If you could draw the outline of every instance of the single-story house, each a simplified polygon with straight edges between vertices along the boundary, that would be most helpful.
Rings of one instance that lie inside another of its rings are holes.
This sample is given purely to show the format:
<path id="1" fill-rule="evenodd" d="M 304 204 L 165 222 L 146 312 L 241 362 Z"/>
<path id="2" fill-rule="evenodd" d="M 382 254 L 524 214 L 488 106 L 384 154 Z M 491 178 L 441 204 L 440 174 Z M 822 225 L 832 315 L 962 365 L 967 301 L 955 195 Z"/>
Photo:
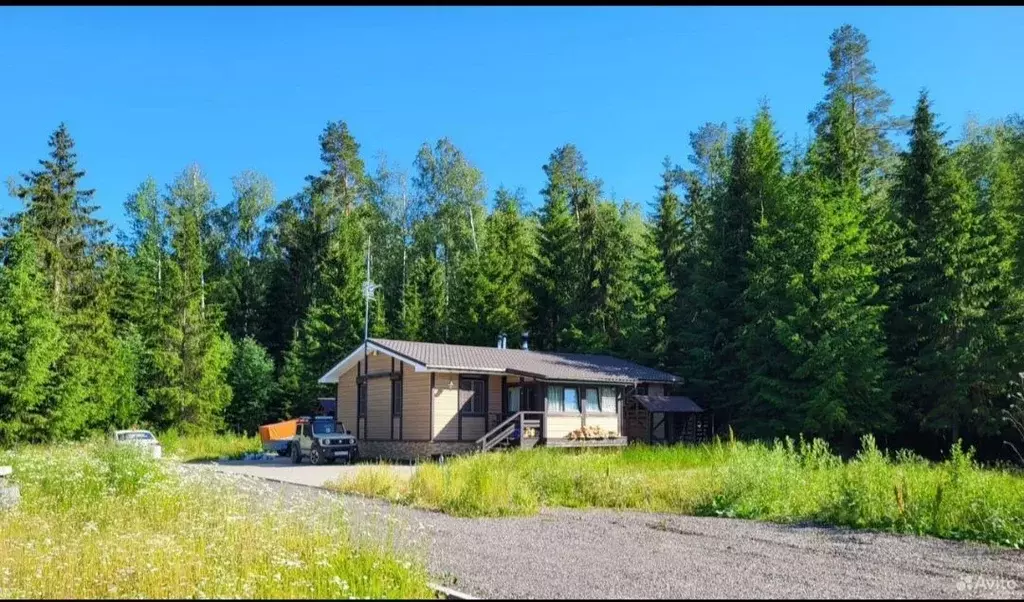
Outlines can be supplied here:
<path id="1" fill-rule="evenodd" d="M 649 395 L 663 395 L 665 386 L 682 383 L 680 377 L 610 356 L 546 352 L 506 347 L 502 336 L 496 348 L 369 338 L 320 378 L 318 382 L 337 385 L 336 418 L 358 438 L 362 456 L 395 459 L 411 459 L 483 450 L 502 445 L 624 445 L 624 410 L 626 399 L 640 388 Z M 599 427 L 606 435 L 600 440 L 579 441 L 579 429 Z"/>

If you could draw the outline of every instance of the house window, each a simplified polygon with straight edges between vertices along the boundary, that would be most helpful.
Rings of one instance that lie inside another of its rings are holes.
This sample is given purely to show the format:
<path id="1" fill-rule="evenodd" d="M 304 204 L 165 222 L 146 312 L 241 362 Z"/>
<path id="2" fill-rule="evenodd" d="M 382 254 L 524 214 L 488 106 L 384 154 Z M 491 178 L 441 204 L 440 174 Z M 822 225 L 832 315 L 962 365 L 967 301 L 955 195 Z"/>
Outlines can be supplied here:
<path id="1" fill-rule="evenodd" d="M 357 409 L 359 417 L 365 417 L 367 410 L 367 385 L 365 381 L 357 384 Z"/>
<path id="2" fill-rule="evenodd" d="M 520 409 L 521 396 L 522 388 L 518 386 L 508 388 L 507 410 L 509 414 L 519 413 Z"/>
<path id="3" fill-rule="evenodd" d="M 600 400 L 601 412 L 614 413 L 618 410 L 616 409 L 617 396 L 615 388 L 611 387 L 602 387 L 601 390 Z"/>
<path id="4" fill-rule="evenodd" d="M 579 413 L 581 410 L 579 393 L 581 391 L 575 387 L 558 386 L 552 385 L 547 387 L 547 411 L 554 412 Z"/>
<path id="5" fill-rule="evenodd" d="M 586 406 L 586 411 L 589 413 L 594 412 L 592 413 L 602 412 L 601 407 L 598 389 L 596 388 L 586 388 L 584 391 L 584 395 Z"/>
<path id="6" fill-rule="evenodd" d="M 638 395 L 648 395 L 648 387 L 647 383 L 637 384 L 636 393 Z"/>
<path id="7" fill-rule="evenodd" d="M 559 386 L 548 386 L 546 395 L 547 405 L 547 412 L 558 412 L 562 411 L 563 405 L 562 407 L 564 387 Z"/>
<path id="8" fill-rule="evenodd" d="M 580 412 L 580 407 L 578 394 L 578 390 L 573 387 L 565 387 L 563 395 L 563 412 Z"/>
<path id="9" fill-rule="evenodd" d="M 401 416 L 402 414 L 403 395 L 402 380 L 400 379 L 391 380 L 391 382 L 392 416 Z"/>
<path id="10" fill-rule="evenodd" d="M 462 407 L 463 414 L 484 414 L 485 408 L 486 382 L 482 379 L 474 378 L 460 378 L 460 389 L 472 393 Z"/>

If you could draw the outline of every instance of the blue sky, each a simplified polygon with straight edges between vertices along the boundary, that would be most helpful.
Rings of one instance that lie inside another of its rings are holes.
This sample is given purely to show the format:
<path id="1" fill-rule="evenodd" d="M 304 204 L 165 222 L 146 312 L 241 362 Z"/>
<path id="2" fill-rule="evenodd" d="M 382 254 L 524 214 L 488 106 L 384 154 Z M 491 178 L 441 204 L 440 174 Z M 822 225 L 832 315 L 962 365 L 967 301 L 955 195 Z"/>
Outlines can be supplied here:
<path id="1" fill-rule="evenodd" d="M 536 203 L 543 180 L 542 166 L 554 148 L 569 141 L 578 145 L 609 196 L 647 203 L 652 199 L 664 155 L 683 161 L 688 153 L 688 133 L 704 122 L 752 117 L 760 98 L 767 98 L 786 141 L 807 136 L 806 113 L 822 97 L 830 31 L 847 21 L 868 35 L 879 83 L 892 94 L 895 111 L 908 114 L 921 87 L 927 87 L 952 138 L 970 113 L 984 121 L 1024 110 L 1024 10 L 1017 8 L 750 8 L 653 7 L 507 8 L 0 8 L 0 62 L 5 85 L 0 98 L 0 178 L 31 169 L 45 153 L 47 135 L 64 119 L 75 138 L 87 185 L 96 188 L 101 216 L 121 226 L 123 199 L 149 174 L 165 185 L 191 161 L 201 164 L 222 203 L 231 198 L 230 176 L 251 168 L 269 175 L 280 198 L 298 191 L 306 174 L 319 170 L 317 136 L 328 120 L 346 119 L 371 165 L 378 150 L 408 170 L 420 144 L 448 135 L 485 174 L 490 201 L 497 186 L 524 187 L 529 202 Z M 4 214 L 18 205 L 0 193 Z"/>

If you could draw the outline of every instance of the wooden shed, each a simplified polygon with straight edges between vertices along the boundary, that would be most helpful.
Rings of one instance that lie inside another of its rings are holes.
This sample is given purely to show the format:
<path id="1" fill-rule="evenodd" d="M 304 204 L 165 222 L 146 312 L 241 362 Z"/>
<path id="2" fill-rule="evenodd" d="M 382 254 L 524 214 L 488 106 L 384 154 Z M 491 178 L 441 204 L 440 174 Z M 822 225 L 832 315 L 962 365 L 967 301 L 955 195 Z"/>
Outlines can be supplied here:
<path id="1" fill-rule="evenodd" d="M 654 444 L 662 443 L 671 444 L 680 442 L 697 443 L 709 439 L 713 431 L 712 416 L 691 399 L 684 396 L 650 395 L 633 395 L 628 398 L 624 406 L 624 425 L 623 432 L 631 441 L 636 440 Z"/>

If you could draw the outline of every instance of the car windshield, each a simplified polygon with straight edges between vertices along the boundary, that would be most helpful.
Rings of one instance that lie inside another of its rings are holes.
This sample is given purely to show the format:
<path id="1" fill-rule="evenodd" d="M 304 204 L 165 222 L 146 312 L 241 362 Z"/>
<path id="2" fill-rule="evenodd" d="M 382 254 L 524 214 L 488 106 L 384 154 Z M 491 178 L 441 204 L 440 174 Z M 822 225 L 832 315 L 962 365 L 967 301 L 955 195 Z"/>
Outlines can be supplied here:
<path id="1" fill-rule="evenodd" d="M 313 422 L 313 433 L 317 435 L 328 434 L 334 434 L 338 432 L 335 423 L 332 421 L 322 421 L 318 420 Z"/>
<path id="2" fill-rule="evenodd" d="M 151 433 L 143 431 L 120 433 L 118 435 L 118 440 L 123 441 L 150 440 L 155 438 Z"/>

